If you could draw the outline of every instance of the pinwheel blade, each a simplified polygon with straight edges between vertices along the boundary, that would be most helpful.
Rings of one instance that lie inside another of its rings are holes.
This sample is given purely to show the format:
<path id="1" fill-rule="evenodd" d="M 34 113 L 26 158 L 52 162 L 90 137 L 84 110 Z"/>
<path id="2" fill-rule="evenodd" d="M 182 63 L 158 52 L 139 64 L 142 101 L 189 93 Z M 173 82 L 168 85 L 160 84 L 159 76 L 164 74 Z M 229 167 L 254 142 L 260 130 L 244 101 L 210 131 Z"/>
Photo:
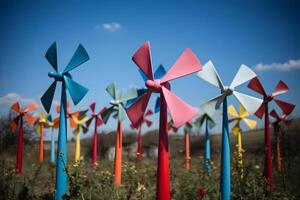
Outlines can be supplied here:
<path id="1" fill-rule="evenodd" d="M 116 99 L 116 85 L 115 81 L 111 83 L 107 86 L 106 90 L 110 96 L 114 99 Z"/>
<path id="2" fill-rule="evenodd" d="M 167 82 L 181 77 L 184 76 L 200 71 L 202 68 L 200 62 L 196 56 L 191 50 L 187 48 L 184 51 L 171 68 L 161 80 L 161 83 Z"/>
<path id="3" fill-rule="evenodd" d="M 160 97 L 158 97 L 156 98 L 155 107 L 155 113 L 158 113 L 160 110 Z"/>
<path id="4" fill-rule="evenodd" d="M 152 125 L 152 121 L 151 121 L 147 119 L 145 119 L 145 122 L 148 128 L 149 127 Z"/>
<path id="5" fill-rule="evenodd" d="M 234 88 L 254 78 L 255 76 L 256 78 L 256 75 L 254 71 L 245 65 L 242 64 L 239 69 L 232 82 L 230 86 L 230 88 Z"/>
<path id="6" fill-rule="evenodd" d="M 208 118 L 207 121 L 208 119 L 208 125 L 209 129 L 210 129 L 214 128 L 216 124 L 212 118 Z"/>
<path id="7" fill-rule="evenodd" d="M 35 102 L 31 102 L 28 106 L 24 111 L 24 112 L 28 113 L 26 112 L 30 112 L 38 108 L 38 106 Z"/>
<path id="8" fill-rule="evenodd" d="M 264 96 L 266 96 L 267 95 L 265 91 L 258 78 L 256 77 L 252 79 L 248 84 L 248 88 L 249 88 L 259 93 Z"/>
<path id="9" fill-rule="evenodd" d="M 56 83 L 58 82 L 54 81 L 43 95 L 41 98 L 41 101 L 47 113 L 49 113 L 52 103 L 56 87 Z"/>
<path id="10" fill-rule="evenodd" d="M 134 88 L 130 88 L 126 93 L 122 93 L 119 100 L 121 102 L 125 102 L 132 99 L 136 98 L 138 95 L 137 90 Z"/>
<path id="11" fill-rule="evenodd" d="M 255 113 L 262 104 L 263 102 L 263 100 L 256 98 L 242 93 L 236 92 L 238 91 L 233 91 L 233 94 L 249 113 L 251 114 Z"/>
<path id="12" fill-rule="evenodd" d="M 97 116 L 96 115 L 97 119 L 97 123 L 96 126 L 101 126 L 103 123 L 102 119 L 101 119 Z"/>
<path id="13" fill-rule="evenodd" d="M 212 62 L 213 61 L 209 61 L 203 66 L 202 70 L 197 73 L 197 76 L 202 79 L 221 89 L 222 92 L 224 90 L 224 86 Z"/>
<path id="14" fill-rule="evenodd" d="M 86 121 L 86 126 L 89 127 L 93 119 L 92 117 Z"/>
<path id="15" fill-rule="evenodd" d="M 296 105 L 287 102 L 276 99 L 274 99 L 274 100 L 279 107 L 281 108 L 285 115 L 288 115 L 294 110 L 295 106 Z"/>
<path id="16" fill-rule="evenodd" d="M 152 92 L 148 91 L 142 95 L 139 99 L 126 110 L 127 114 L 128 117 L 134 126 L 138 125 L 143 116 L 148 104 L 151 94 L 151 93 Z"/>
<path id="17" fill-rule="evenodd" d="M 153 114 L 153 111 L 149 109 L 146 113 L 145 116 L 149 116 Z"/>
<path id="18" fill-rule="evenodd" d="M 111 107 L 110 107 L 101 113 L 101 117 L 104 123 L 106 124 L 111 114 L 115 111 L 112 105 Z"/>
<path id="19" fill-rule="evenodd" d="M 263 115 L 264 117 L 265 111 L 265 103 L 263 103 L 258 109 L 255 113 L 255 114 L 258 118 L 262 119 Z"/>
<path id="20" fill-rule="evenodd" d="M 25 115 L 24 113 L 24 117 L 25 119 L 28 123 L 30 125 L 34 124 L 37 119 L 38 118 L 33 117 L 26 113 Z"/>
<path id="21" fill-rule="evenodd" d="M 276 111 L 273 109 L 270 113 L 270 115 L 274 118 L 278 120 L 280 120 L 280 118 Z"/>
<path id="22" fill-rule="evenodd" d="M 249 114 L 246 109 L 245 109 L 243 105 L 240 104 L 239 110 L 239 114 L 241 118 L 244 118 L 249 116 Z"/>
<path id="23" fill-rule="evenodd" d="M 19 113 L 20 111 L 20 106 L 18 102 L 15 102 L 11 107 L 11 109 Z"/>
<path id="24" fill-rule="evenodd" d="M 239 118 L 239 115 L 233 105 L 230 105 L 228 108 L 228 114 L 229 114 L 237 118 L 238 116 Z"/>
<path id="25" fill-rule="evenodd" d="M 239 122 L 237 122 L 232 129 L 233 134 L 236 136 L 239 134 L 240 130 L 240 126 Z"/>
<path id="26" fill-rule="evenodd" d="M 142 78 L 145 82 L 149 79 L 148 78 L 140 68 L 139 70 L 138 70 Z"/>
<path id="27" fill-rule="evenodd" d="M 210 100 L 209 100 L 202 105 L 204 108 L 205 106 L 205 111 L 208 115 L 212 116 L 216 111 L 219 107 L 217 107 L 218 104 L 216 103 L 221 102 L 224 100 L 224 94 L 221 94 L 216 97 Z"/>
<path id="28" fill-rule="evenodd" d="M 66 86 L 69 92 L 73 102 L 76 106 L 79 103 L 86 94 L 88 91 L 88 89 L 86 88 L 74 81 L 70 78 L 66 76 L 64 76 L 64 81 L 65 79 Z"/>
<path id="29" fill-rule="evenodd" d="M 159 66 L 154 73 L 154 79 L 161 79 L 164 75 L 165 77 L 166 72 L 167 73 L 164 67 L 162 66 L 164 65 L 159 65 Z"/>
<path id="30" fill-rule="evenodd" d="M 289 89 L 287 85 L 281 80 L 280 80 L 276 86 L 274 91 L 272 93 L 272 97 L 282 94 L 286 93 L 286 91 L 287 93 Z"/>
<path id="31" fill-rule="evenodd" d="M 90 103 L 90 108 L 93 114 L 95 113 L 95 109 L 96 103 L 94 101 L 91 105 Z"/>
<path id="32" fill-rule="evenodd" d="M 197 113 L 197 109 L 194 108 L 189 105 L 166 88 L 163 85 L 162 87 L 162 91 L 169 110 L 171 116 L 174 122 L 174 126 L 177 128 L 178 128 L 184 124 L 192 119 Z"/>
<path id="33" fill-rule="evenodd" d="M 12 129 L 16 129 L 18 126 L 21 115 L 17 115 L 12 121 L 10 124 L 10 125 Z"/>
<path id="34" fill-rule="evenodd" d="M 247 119 L 248 118 L 244 118 L 242 119 L 249 128 L 252 129 L 256 128 L 257 122 L 255 120 Z"/>
<path id="35" fill-rule="evenodd" d="M 85 62 L 89 60 L 89 58 L 88 54 L 85 49 L 80 43 L 77 49 L 71 59 L 67 66 L 64 70 L 63 73 L 66 73 L 72 70 Z"/>
<path id="36" fill-rule="evenodd" d="M 135 63 L 142 71 L 148 78 L 149 79 L 153 80 L 153 73 L 152 69 L 151 56 L 150 43 L 151 42 L 147 41 L 136 51 L 132 58 L 132 59 Z"/>
<path id="37" fill-rule="evenodd" d="M 47 120 L 48 122 L 52 122 L 52 116 L 50 115 L 48 115 Z"/>
<path id="38" fill-rule="evenodd" d="M 121 104 L 119 104 L 118 107 L 118 118 L 120 121 L 124 121 L 127 117 L 126 111 L 125 110 Z"/>
<path id="39" fill-rule="evenodd" d="M 54 42 L 49 48 L 46 53 L 45 56 L 48 61 L 55 70 L 56 72 L 57 70 L 57 51 L 56 42 Z"/>

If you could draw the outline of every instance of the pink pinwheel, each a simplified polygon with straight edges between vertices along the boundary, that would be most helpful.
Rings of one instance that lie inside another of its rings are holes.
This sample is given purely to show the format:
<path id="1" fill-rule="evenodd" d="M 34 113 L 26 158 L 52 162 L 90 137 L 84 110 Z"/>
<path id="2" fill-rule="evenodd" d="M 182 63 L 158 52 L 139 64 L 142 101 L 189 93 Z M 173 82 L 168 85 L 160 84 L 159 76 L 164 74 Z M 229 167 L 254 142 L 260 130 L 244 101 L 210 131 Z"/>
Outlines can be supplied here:
<path id="1" fill-rule="evenodd" d="M 262 104 L 255 113 L 255 115 L 261 119 L 265 114 L 265 144 L 266 148 L 265 167 L 264 171 L 266 180 L 267 180 L 268 184 L 268 195 L 271 195 L 272 189 L 272 158 L 270 133 L 269 120 L 269 115 L 268 106 L 271 101 L 274 100 L 276 104 L 280 107 L 284 114 L 289 115 L 292 111 L 294 109 L 294 105 L 277 99 L 276 96 L 288 92 L 288 87 L 284 82 L 280 80 L 276 86 L 274 91 L 269 95 L 266 93 L 262 85 L 257 77 L 255 77 L 249 82 L 248 87 L 253 90 L 260 94 L 264 96 L 264 101 Z"/>
<path id="2" fill-rule="evenodd" d="M 86 123 L 87 127 L 89 127 L 94 118 L 95 119 L 94 132 L 93 140 L 92 155 L 92 164 L 96 165 L 97 163 L 98 146 L 98 141 L 97 137 L 98 135 L 97 131 L 97 127 L 102 125 L 103 123 L 102 119 L 100 117 L 101 113 L 102 113 L 107 109 L 105 108 L 104 108 L 100 111 L 97 113 L 95 113 L 96 102 L 95 104 L 95 102 L 90 105 L 91 115 L 92 115 Z"/>
<path id="3" fill-rule="evenodd" d="M 197 72 L 201 70 L 201 65 L 198 59 L 190 49 L 185 49 L 184 51 L 168 72 L 160 79 L 155 79 L 155 75 L 153 75 L 151 59 L 150 43 L 146 42 L 137 50 L 132 59 L 148 79 L 145 83 L 147 88 L 146 92 L 127 109 L 127 114 L 133 125 L 137 126 L 142 120 L 150 98 L 152 93 L 160 93 L 160 114 L 159 137 L 157 176 L 157 186 L 156 199 L 163 200 L 170 200 L 170 188 L 169 165 L 168 132 L 167 109 L 168 109 L 173 120 L 175 127 L 179 127 L 189 121 L 197 114 L 197 110 L 186 103 L 170 91 L 170 86 L 169 81 Z"/>
<path id="4" fill-rule="evenodd" d="M 152 110 L 149 109 L 145 114 L 143 117 L 143 118 L 140 122 L 137 127 L 134 127 L 134 125 L 131 125 L 132 128 L 137 128 L 138 130 L 137 149 L 137 158 L 138 160 L 142 160 L 142 125 L 145 124 L 146 124 L 148 128 L 149 127 L 152 125 L 152 121 L 150 121 L 147 117 L 153 114 Z"/>

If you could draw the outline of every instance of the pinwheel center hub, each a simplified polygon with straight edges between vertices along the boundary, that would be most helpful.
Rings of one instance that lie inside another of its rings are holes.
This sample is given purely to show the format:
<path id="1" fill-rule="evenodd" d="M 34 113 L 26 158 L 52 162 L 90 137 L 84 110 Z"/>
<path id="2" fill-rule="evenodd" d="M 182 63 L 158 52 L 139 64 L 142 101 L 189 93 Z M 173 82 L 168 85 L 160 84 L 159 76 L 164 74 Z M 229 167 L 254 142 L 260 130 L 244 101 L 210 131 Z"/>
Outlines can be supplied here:
<path id="1" fill-rule="evenodd" d="M 111 100 L 110 103 L 111 105 L 118 106 L 121 102 L 118 100 Z"/>
<path id="2" fill-rule="evenodd" d="M 272 101 L 273 97 L 269 95 L 270 96 L 266 96 L 264 100 L 267 102 L 268 102 Z"/>
<path id="3" fill-rule="evenodd" d="M 161 80 L 157 79 L 159 80 L 147 80 L 145 84 L 147 88 L 153 92 L 158 93 L 162 92 L 161 91 Z"/>
<path id="4" fill-rule="evenodd" d="M 223 88 L 225 89 L 224 90 L 227 96 L 229 96 L 233 94 L 233 90 L 235 90 L 227 86 Z"/>
<path id="5" fill-rule="evenodd" d="M 49 77 L 53 78 L 57 81 L 63 81 L 63 77 L 64 75 L 62 73 L 58 72 L 49 72 L 48 75 Z"/>

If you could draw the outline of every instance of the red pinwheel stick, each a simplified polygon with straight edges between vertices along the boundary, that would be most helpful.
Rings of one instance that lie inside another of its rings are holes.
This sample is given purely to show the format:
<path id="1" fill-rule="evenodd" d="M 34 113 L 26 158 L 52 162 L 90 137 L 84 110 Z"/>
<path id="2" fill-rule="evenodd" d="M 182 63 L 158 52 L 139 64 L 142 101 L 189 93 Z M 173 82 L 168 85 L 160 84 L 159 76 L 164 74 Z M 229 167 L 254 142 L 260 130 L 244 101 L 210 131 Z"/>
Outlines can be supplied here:
<path id="1" fill-rule="evenodd" d="M 268 194 L 271 194 L 272 188 L 272 162 L 271 147 L 270 130 L 269 117 L 268 108 L 268 104 L 265 104 L 265 143 L 266 149 L 265 166 L 265 176 L 267 180 L 269 188 L 268 189 Z"/>
<path id="2" fill-rule="evenodd" d="M 97 135 L 98 137 L 97 132 L 97 127 L 98 121 L 98 117 L 95 117 L 95 125 L 94 130 L 93 143 L 93 147 L 92 154 L 93 152 L 92 159 L 92 163 L 95 164 L 96 164 L 97 160 L 97 156 L 98 150 L 97 146 L 98 140 Z"/>
<path id="3" fill-rule="evenodd" d="M 21 115 L 19 125 L 19 130 L 18 143 L 17 150 L 16 167 L 16 171 L 19 175 L 20 174 L 22 173 L 22 158 L 23 142 L 23 118 Z"/>
<path id="4" fill-rule="evenodd" d="M 138 160 L 142 160 L 142 134 L 141 129 L 142 125 L 139 126 L 138 135 L 138 141 L 137 152 L 137 156 Z"/>

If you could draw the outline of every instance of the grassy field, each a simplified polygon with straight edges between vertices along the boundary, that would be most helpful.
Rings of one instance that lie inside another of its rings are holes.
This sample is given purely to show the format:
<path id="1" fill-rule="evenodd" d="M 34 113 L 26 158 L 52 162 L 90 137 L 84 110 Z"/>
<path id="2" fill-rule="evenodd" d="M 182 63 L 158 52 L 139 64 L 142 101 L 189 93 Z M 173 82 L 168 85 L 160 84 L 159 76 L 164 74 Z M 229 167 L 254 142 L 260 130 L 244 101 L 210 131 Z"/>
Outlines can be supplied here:
<path id="1" fill-rule="evenodd" d="M 121 188 L 115 188 L 112 183 L 113 175 L 113 162 L 108 160 L 105 156 L 107 149 L 114 144 L 114 133 L 100 134 L 99 144 L 100 150 L 99 165 L 95 167 L 90 164 L 91 139 L 82 140 L 82 154 L 84 159 L 79 166 L 74 165 L 74 142 L 68 142 L 68 157 L 69 163 L 67 167 L 69 178 L 69 192 L 65 199 L 155 199 L 156 177 L 156 158 L 148 158 L 138 161 L 132 157 L 124 156 L 122 183 Z M 185 200 L 202 199 L 198 189 L 205 190 L 205 199 L 218 199 L 220 164 L 220 149 L 221 139 L 219 135 L 211 136 L 212 150 L 212 170 L 210 174 L 205 173 L 203 169 L 203 136 L 191 136 L 191 171 L 186 171 L 183 166 L 184 162 L 184 145 L 182 136 L 170 134 L 170 145 L 171 191 L 172 199 Z M 16 175 L 14 171 L 15 161 L 15 144 L 2 143 L 0 158 L 0 199 L 53 199 L 55 180 L 55 166 L 49 164 L 49 143 L 45 147 L 45 160 L 42 164 L 38 162 L 38 142 L 27 142 L 24 148 L 23 169 L 23 175 Z M 237 172 L 237 163 L 235 159 L 235 150 L 236 138 L 231 134 L 232 170 L 232 199 L 265 199 L 265 181 L 263 177 L 264 153 L 264 142 L 263 129 L 244 133 L 243 138 L 244 147 L 246 151 L 244 155 L 244 165 L 245 177 L 240 179 Z M 278 173 L 274 166 L 274 190 L 272 199 L 300 199 L 300 192 L 298 188 L 300 181 L 300 164 L 299 157 L 300 147 L 299 120 L 293 123 L 288 130 L 284 130 L 286 152 L 284 173 Z M 155 130 L 143 135 L 144 149 L 157 143 L 157 134 Z M 124 133 L 124 149 L 136 141 L 136 135 L 132 133 Z M 6 133 L 2 127 L 2 135 Z"/>

